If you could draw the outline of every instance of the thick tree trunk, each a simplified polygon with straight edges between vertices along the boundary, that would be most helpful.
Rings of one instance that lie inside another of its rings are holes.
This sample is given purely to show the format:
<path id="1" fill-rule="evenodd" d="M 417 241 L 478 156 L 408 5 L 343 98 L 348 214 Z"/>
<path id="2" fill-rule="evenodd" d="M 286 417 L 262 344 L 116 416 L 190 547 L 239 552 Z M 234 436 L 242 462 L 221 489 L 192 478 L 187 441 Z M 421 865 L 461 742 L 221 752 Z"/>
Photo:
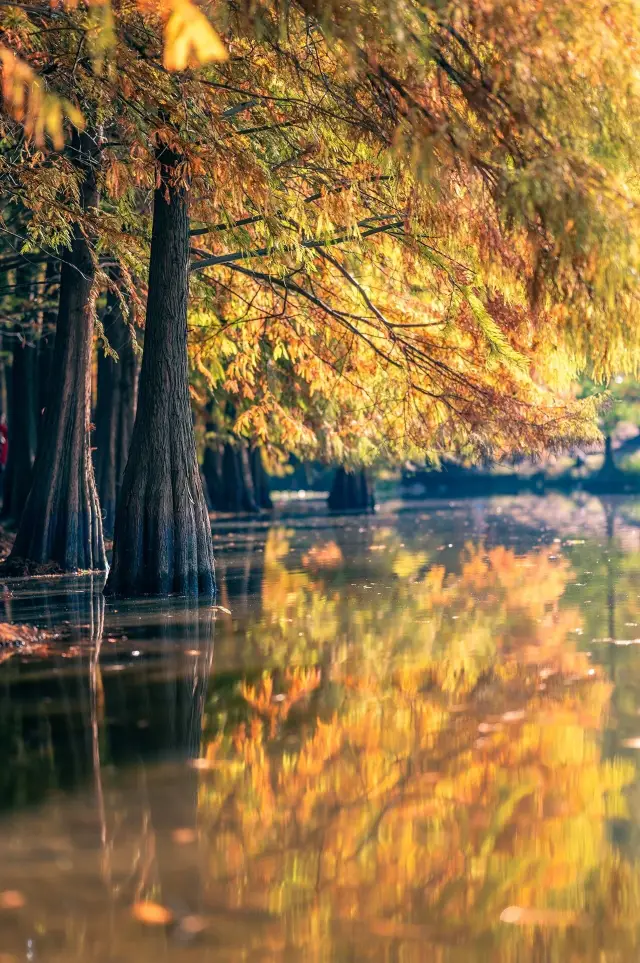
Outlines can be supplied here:
<path id="1" fill-rule="evenodd" d="M 137 397 L 138 365 L 130 331 L 123 318 L 119 299 L 113 292 L 109 292 L 104 323 L 105 333 L 110 345 L 118 355 L 118 362 L 101 351 L 98 357 L 98 385 L 95 421 L 96 425 L 94 459 L 97 485 L 105 536 L 112 537 L 117 505 L 133 432 Z"/>
<path id="2" fill-rule="evenodd" d="M 328 506 L 331 511 L 349 511 L 368 512 L 373 510 L 375 506 L 374 494 L 364 469 L 354 472 L 339 466 L 328 498 Z"/>
<path id="3" fill-rule="evenodd" d="M 263 463 L 261 450 L 259 446 L 254 446 L 251 450 L 250 455 L 251 471 L 256 503 L 259 509 L 270 511 L 273 507 L 273 504 L 270 493 L 268 476 Z"/>
<path id="4" fill-rule="evenodd" d="M 126 466 L 116 518 L 112 567 L 105 591 L 111 594 L 133 596 L 152 594 L 212 595 L 215 590 L 214 565 L 210 522 L 199 473 L 189 397 L 187 347 L 187 318 L 189 247 L 189 220 L 186 189 L 175 184 L 181 158 L 166 147 L 159 150 L 160 182 L 155 194 L 144 349 L 139 382 L 138 403 L 129 458 Z"/>
<path id="5" fill-rule="evenodd" d="M 91 360 L 94 323 L 93 287 L 94 283 L 94 264 L 90 247 L 80 228 L 76 226 L 72 247 L 61 268 L 60 295 L 48 404 L 33 470 L 31 487 L 9 562 L 23 559 L 38 563 L 55 562 L 66 572 L 81 569 L 106 569 L 106 564 L 101 521 L 90 450 L 89 428 L 90 424 Z M 97 208 L 98 200 L 95 167 L 97 161 L 95 143 L 87 132 L 74 132 L 72 144 L 74 161 L 82 170 L 81 202 L 85 210 Z"/>

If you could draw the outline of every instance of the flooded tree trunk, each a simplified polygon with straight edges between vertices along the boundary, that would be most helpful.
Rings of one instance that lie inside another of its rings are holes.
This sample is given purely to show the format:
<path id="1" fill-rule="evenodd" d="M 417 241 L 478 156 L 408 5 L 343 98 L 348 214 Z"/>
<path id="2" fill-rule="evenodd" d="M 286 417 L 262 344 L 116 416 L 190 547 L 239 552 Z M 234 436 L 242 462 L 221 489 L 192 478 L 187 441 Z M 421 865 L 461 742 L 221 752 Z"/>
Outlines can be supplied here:
<path id="1" fill-rule="evenodd" d="M 370 485 L 365 470 L 351 471 L 339 466 L 336 472 L 331 490 L 328 499 L 328 506 L 331 511 L 349 511 L 368 512 L 373 510 L 375 506 L 375 501 L 373 489 Z"/>
<path id="2" fill-rule="evenodd" d="M 33 275 L 32 269 L 28 266 L 18 271 L 15 291 L 17 298 L 23 302 L 24 323 L 14 325 L 12 343 L 12 369 L 10 415 L 8 423 L 8 457 L 5 471 L 2 516 L 6 519 L 20 521 L 31 483 L 31 476 L 36 447 L 36 350 L 34 344 L 33 319 L 29 319 L 27 306 Z"/>
<path id="3" fill-rule="evenodd" d="M 90 451 L 91 356 L 94 325 L 94 264 L 90 247 L 80 228 L 75 227 L 73 245 L 61 267 L 60 293 L 49 397 L 33 470 L 31 487 L 8 564 L 23 560 L 38 564 L 52 562 L 65 571 L 106 568 L 101 519 Z M 97 158 L 96 144 L 89 133 L 74 131 L 72 145 L 74 162 L 82 169 L 81 202 L 85 210 L 97 208 L 98 196 L 95 169 Z"/>
<path id="4" fill-rule="evenodd" d="M 118 361 L 100 351 L 98 358 L 98 379 L 94 460 L 99 499 L 102 512 L 104 534 L 111 538 L 114 529 L 116 509 L 133 432 L 137 397 L 138 365 L 130 331 L 123 317 L 119 299 L 113 292 L 109 292 L 104 323 L 106 337 L 118 356 Z"/>
<path id="5" fill-rule="evenodd" d="M 189 398 L 187 347 L 187 315 L 189 251 L 189 218 L 186 188 L 175 184 L 181 157 L 165 147 L 159 149 L 160 183 L 155 192 L 144 349 L 139 382 L 137 414 L 115 522 L 113 561 L 105 592 L 125 596 L 180 594 L 184 595 L 213 594 L 215 587 L 213 551 L 209 518 L 200 478 Z"/>

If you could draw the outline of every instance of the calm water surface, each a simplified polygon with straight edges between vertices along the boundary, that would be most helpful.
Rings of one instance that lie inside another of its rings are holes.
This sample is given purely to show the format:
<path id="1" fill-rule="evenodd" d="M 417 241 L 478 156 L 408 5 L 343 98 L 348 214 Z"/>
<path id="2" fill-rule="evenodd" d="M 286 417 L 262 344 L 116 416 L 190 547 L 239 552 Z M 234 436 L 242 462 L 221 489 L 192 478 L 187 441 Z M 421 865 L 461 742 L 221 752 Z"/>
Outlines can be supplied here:
<path id="1" fill-rule="evenodd" d="M 303 510 L 265 522 L 217 523 L 218 608 L 179 601 L 104 604 L 99 580 L 38 580 L 0 585 L 0 620 L 35 625 L 60 633 L 60 642 L 40 653 L 0 648 L 0 961 L 78 961 L 85 963 L 335 961 L 486 963 L 637 961 L 640 950 L 640 502 L 552 497 L 402 507 L 388 504 L 374 517 L 331 518 Z"/>

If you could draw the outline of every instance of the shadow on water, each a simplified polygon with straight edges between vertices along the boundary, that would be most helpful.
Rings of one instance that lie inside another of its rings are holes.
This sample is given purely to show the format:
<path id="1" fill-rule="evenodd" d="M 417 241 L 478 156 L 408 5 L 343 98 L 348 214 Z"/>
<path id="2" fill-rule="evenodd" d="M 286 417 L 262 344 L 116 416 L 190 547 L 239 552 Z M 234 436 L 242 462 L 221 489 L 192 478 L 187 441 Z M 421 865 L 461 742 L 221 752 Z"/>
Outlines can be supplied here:
<path id="1" fill-rule="evenodd" d="M 340 960 L 542 963 L 631 961 L 640 949 L 640 786 L 636 766 L 640 727 L 640 513 L 636 502 L 553 499 L 483 501 L 340 519 L 289 517 L 267 526 L 226 522 L 218 533 L 218 608 L 178 600 L 104 603 L 100 582 L 84 579 L 15 584 L 0 600 L 4 620 L 37 625 L 64 635 L 64 643 L 38 658 L 17 652 L 0 665 L 0 961 L 145 960 L 279 961 Z"/>

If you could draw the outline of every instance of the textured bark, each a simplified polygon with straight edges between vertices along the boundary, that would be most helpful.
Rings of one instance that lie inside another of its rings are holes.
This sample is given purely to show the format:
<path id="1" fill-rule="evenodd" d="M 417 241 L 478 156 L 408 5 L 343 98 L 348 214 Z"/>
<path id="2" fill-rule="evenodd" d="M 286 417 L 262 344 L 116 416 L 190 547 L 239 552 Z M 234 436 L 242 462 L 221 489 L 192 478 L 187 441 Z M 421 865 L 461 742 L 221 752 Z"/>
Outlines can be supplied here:
<path id="1" fill-rule="evenodd" d="M 174 183 L 181 158 L 165 147 L 159 151 L 160 184 L 155 193 L 143 359 L 139 380 L 138 403 L 130 452 L 124 476 L 116 518 L 112 567 L 105 590 L 109 594 L 136 596 L 148 594 L 212 595 L 215 590 L 214 566 L 211 529 L 198 466 L 189 397 L 187 349 L 187 316 L 189 249 L 189 223 L 187 191 Z"/>
<path id="2" fill-rule="evenodd" d="M 61 268 L 60 295 L 49 396 L 32 476 L 32 483 L 9 562 L 24 558 L 38 564 L 54 562 L 64 571 L 83 569 L 106 569 L 106 564 L 101 521 L 90 450 L 91 355 L 94 324 L 93 292 L 94 266 L 88 241 L 76 226 L 72 246 Z M 74 162 L 82 169 L 81 202 L 85 209 L 95 208 L 99 202 L 94 168 L 97 162 L 95 143 L 89 134 L 74 132 L 72 145 Z"/>
<path id="3" fill-rule="evenodd" d="M 328 508 L 333 511 L 352 511 L 365 512 L 372 511 L 375 506 L 374 494 L 367 477 L 366 472 L 362 469 L 356 472 L 349 471 L 341 466 L 337 469 L 331 491 L 328 498 Z"/>
<path id="4" fill-rule="evenodd" d="M 95 425 L 94 459 L 96 479 L 105 535 L 111 537 L 114 529 L 116 508 L 132 437 L 137 398 L 138 364 L 130 331 L 123 318 L 119 299 L 110 291 L 104 321 L 105 333 L 110 345 L 118 355 L 118 362 L 101 351 L 98 357 L 98 383 Z"/>
<path id="5" fill-rule="evenodd" d="M 252 477 L 256 503 L 259 509 L 266 510 L 272 510 L 273 504 L 270 493 L 269 482 L 268 476 L 263 463 L 261 450 L 257 445 L 251 449 L 250 457 Z"/>

